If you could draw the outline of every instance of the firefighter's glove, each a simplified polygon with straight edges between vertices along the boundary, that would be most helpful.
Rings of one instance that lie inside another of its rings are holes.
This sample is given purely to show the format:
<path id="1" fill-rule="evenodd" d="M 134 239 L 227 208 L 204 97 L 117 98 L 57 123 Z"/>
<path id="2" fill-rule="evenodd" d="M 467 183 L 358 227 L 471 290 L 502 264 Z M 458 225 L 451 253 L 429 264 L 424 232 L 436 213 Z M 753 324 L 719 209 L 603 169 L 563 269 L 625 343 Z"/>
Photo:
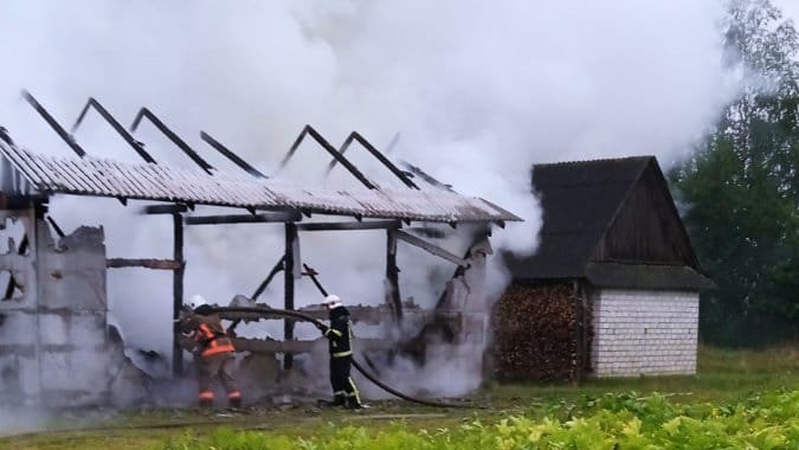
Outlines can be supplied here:
<path id="1" fill-rule="evenodd" d="M 314 324 L 319 331 L 323 334 L 327 332 L 327 327 L 324 325 L 320 323 L 316 322 L 314 322 Z"/>

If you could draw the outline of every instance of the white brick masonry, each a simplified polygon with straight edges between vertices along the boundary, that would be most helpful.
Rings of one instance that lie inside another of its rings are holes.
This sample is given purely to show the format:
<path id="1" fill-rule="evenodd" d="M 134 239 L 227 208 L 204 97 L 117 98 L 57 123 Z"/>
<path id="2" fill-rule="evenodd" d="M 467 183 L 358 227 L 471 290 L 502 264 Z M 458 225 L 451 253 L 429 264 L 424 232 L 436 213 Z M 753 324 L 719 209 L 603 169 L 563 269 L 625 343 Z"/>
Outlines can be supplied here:
<path id="1" fill-rule="evenodd" d="M 668 291 L 614 290 L 607 289 L 600 291 L 593 301 L 593 334 L 591 360 L 594 377 L 622 377 L 626 376 L 696 374 L 699 293 L 692 292 Z"/>

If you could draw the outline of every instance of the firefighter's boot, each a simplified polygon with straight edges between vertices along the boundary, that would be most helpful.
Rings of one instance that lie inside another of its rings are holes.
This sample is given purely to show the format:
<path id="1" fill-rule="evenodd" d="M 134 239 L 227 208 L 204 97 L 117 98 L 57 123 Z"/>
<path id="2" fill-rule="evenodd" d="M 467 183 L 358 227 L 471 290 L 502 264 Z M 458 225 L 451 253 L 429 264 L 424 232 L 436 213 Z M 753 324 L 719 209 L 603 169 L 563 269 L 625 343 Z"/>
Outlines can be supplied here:
<path id="1" fill-rule="evenodd" d="M 331 402 L 331 406 L 336 407 L 338 407 L 345 406 L 346 402 L 346 398 L 344 394 L 336 394 L 333 401 Z"/>
<path id="2" fill-rule="evenodd" d="M 346 404 L 346 398 L 344 394 L 335 394 L 333 401 L 320 400 L 318 403 L 319 406 L 332 407 L 344 407 Z"/>
<path id="3" fill-rule="evenodd" d="M 346 398 L 346 403 L 345 407 L 348 409 L 362 409 L 363 407 L 361 403 L 359 402 L 358 398 L 354 396 L 351 396 Z"/>

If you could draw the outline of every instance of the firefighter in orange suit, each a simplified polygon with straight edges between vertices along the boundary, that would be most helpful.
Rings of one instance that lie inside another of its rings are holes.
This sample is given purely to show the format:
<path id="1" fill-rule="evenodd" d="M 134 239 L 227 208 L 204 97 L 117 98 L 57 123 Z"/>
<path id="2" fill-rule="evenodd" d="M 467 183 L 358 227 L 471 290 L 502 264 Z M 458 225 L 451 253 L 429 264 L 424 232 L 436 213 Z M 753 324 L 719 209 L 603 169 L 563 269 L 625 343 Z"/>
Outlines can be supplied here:
<path id="1" fill-rule="evenodd" d="M 235 380 L 235 360 L 234 356 L 235 348 L 218 315 L 213 313 L 211 308 L 201 296 L 194 296 L 192 303 L 194 309 L 180 320 L 179 325 L 180 331 L 190 336 L 193 341 L 193 350 L 199 374 L 199 406 L 204 407 L 214 406 L 214 393 L 212 383 L 218 377 L 228 394 L 228 405 L 235 408 L 241 406 L 241 393 Z"/>
<path id="2" fill-rule="evenodd" d="M 325 305 L 329 312 L 330 326 L 317 325 L 321 332 L 329 341 L 330 365 L 330 379 L 333 390 L 334 398 L 332 402 L 327 403 L 331 406 L 343 406 L 349 409 L 359 409 L 363 407 L 360 398 L 358 389 L 350 375 L 352 360 L 352 329 L 349 312 L 343 305 L 339 297 L 335 295 L 328 295 L 325 299 Z"/>

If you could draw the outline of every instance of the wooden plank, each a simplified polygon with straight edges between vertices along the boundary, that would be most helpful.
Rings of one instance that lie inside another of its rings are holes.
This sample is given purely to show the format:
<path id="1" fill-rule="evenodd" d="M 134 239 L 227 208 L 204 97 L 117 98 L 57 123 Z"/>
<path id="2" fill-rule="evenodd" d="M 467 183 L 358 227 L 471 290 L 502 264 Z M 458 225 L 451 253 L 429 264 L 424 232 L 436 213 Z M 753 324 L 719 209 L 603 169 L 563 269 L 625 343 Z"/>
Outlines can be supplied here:
<path id="1" fill-rule="evenodd" d="M 106 268 L 116 268 L 137 267 L 161 270 L 177 270 L 182 267 L 182 263 L 178 260 L 156 259 L 138 259 L 116 258 L 108 258 L 106 261 Z"/>
<path id="2" fill-rule="evenodd" d="M 144 214 L 169 214 L 182 213 L 187 212 L 188 208 L 184 205 L 172 204 L 166 204 L 162 205 L 148 205 L 143 208 Z"/>
<path id="3" fill-rule="evenodd" d="M 409 234 L 398 229 L 395 234 L 396 234 L 397 239 L 404 241 L 412 245 L 422 248 L 432 254 L 440 257 L 460 266 L 464 267 L 468 266 L 469 262 L 440 247 L 425 241 L 415 236 Z"/>
<path id="4" fill-rule="evenodd" d="M 295 224 L 291 223 L 285 223 L 285 243 L 284 266 L 284 309 L 290 311 L 295 309 L 295 276 L 301 275 L 295 272 L 295 263 L 300 262 L 295 260 L 295 252 L 297 252 L 299 246 L 297 229 Z M 284 341 L 290 341 L 294 340 L 294 328 L 295 322 L 290 320 L 284 320 Z M 284 355 L 283 368 L 287 371 L 291 369 L 293 364 L 293 357 L 290 352 Z"/>
<path id="5" fill-rule="evenodd" d="M 310 353 L 315 346 L 315 341 L 303 340 L 292 340 L 288 341 L 266 340 L 247 338 L 234 338 L 233 341 L 236 350 L 240 352 L 247 351 L 255 353 L 263 353 L 267 354 L 282 353 L 289 355 L 304 353 Z M 360 352 L 366 351 L 383 350 L 390 350 L 396 347 L 396 342 L 388 340 L 371 338 L 356 338 L 356 346 Z"/>
<path id="6" fill-rule="evenodd" d="M 263 213 L 255 215 L 223 215 L 201 216 L 192 216 L 184 218 L 187 225 L 202 225 L 246 223 L 261 223 L 292 222 L 301 220 L 301 214 L 297 212 L 275 212 L 271 213 Z"/>
<path id="7" fill-rule="evenodd" d="M 179 320 L 183 306 L 185 266 L 184 255 L 184 235 L 183 222 L 181 214 L 177 213 L 172 215 L 173 221 L 173 260 L 180 265 L 173 271 L 173 320 Z M 172 367 L 173 375 L 178 376 L 182 375 L 184 371 L 183 362 L 183 351 L 181 346 L 177 337 L 177 333 L 173 333 L 173 342 Z"/>
<path id="8" fill-rule="evenodd" d="M 396 227 L 400 224 L 397 220 L 378 220 L 380 221 L 357 222 L 327 222 L 305 223 L 297 224 L 297 229 L 300 231 L 318 231 L 341 230 L 361 230 L 384 229 Z"/>

